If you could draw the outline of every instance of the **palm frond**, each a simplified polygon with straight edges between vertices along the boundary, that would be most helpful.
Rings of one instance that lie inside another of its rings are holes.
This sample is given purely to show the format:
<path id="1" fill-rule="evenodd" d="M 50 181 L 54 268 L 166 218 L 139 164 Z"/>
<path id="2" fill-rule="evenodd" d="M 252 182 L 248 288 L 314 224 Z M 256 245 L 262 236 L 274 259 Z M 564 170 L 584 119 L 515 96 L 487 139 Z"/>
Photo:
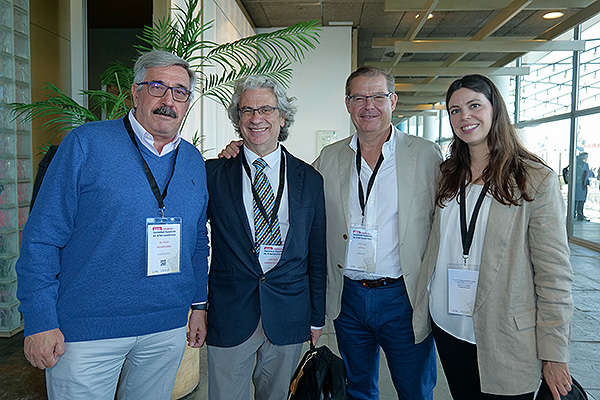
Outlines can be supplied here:
<path id="1" fill-rule="evenodd" d="M 43 155 L 47 153 L 52 145 L 52 143 L 48 141 L 48 142 L 40 144 L 41 145 L 36 146 L 36 148 L 40 150 L 36 155 Z"/>
<path id="2" fill-rule="evenodd" d="M 281 83 L 284 87 L 288 87 L 292 77 L 292 71 L 289 61 L 273 58 L 265 60 L 261 65 L 242 65 L 239 69 L 226 71 L 221 74 L 211 74 L 206 76 L 202 96 L 206 96 L 214 99 L 218 101 L 227 109 L 232 95 L 234 82 L 243 77 L 251 75 L 260 75 L 267 76 Z"/>
<path id="3" fill-rule="evenodd" d="M 130 93 L 129 91 L 123 91 L 117 94 L 101 90 L 87 90 L 82 92 L 82 94 L 88 96 L 89 102 L 94 105 L 90 108 L 92 111 L 100 109 L 101 113 L 105 115 L 107 119 L 115 119 L 123 117 L 129 110 L 127 103 L 129 101 Z"/>
<path id="4" fill-rule="evenodd" d="M 259 34 L 217 46 L 208 52 L 206 59 L 220 65 L 224 68 L 235 68 L 245 64 L 260 64 L 263 60 L 276 58 L 297 61 L 301 61 L 304 57 L 306 51 L 314 49 L 319 42 L 319 24 L 317 20 L 313 20 L 296 24 L 292 26 L 272 32 Z"/>
<path id="5" fill-rule="evenodd" d="M 155 49 L 164 51 L 173 52 L 176 46 L 177 34 L 176 28 L 172 24 L 171 17 L 165 17 L 155 22 L 154 22 L 152 26 L 144 26 L 142 33 L 138 38 L 144 42 L 145 44 L 133 46 L 141 53 L 151 51 Z"/>
<path id="6" fill-rule="evenodd" d="M 134 80 L 134 75 L 133 68 L 121 62 L 117 61 L 109 64 L 106 69 L 101 76 L 101 81 L 103 85 L 113 85 L 118 88 L 119 92 L 125 91 L 129 91 L 132 84 Z"/>
<path id="7" fill-rule="evenodd" d="M 23 103 L 12 103 L 8 105 L 14 116 L 13 121 L 21 117 L 24 121 L 28 121 L 42 117 L 53 117 L 41 125 L 42 130 L 51 134 L 51 136 L 63 134 L 84 123 L 97 120 L 97 117 L 88 109 L 80 105 L 74 100 L 62 92 L 53 84 L 47 83 L 44 89 L 49 90 L 48 98 L 43 101 L 34 102 L 29 104 Z"/>

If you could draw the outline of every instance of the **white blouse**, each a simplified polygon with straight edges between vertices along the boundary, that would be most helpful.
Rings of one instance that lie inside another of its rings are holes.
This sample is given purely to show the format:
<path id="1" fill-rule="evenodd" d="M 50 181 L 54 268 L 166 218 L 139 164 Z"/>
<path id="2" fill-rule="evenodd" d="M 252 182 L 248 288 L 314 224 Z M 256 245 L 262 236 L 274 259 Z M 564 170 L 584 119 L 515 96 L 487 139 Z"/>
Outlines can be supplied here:
<path id="1" fill-rule="evenodd" d="M 448 267 L 453 268 L 464 265 L 462 241 L 460 222 L 460 207 L 457 201 L 458 197 L 446 203 L 444 208 L 438 209 L 440 213 L 440 244 L 438 252 L 437 263 L 429 285 L 429 302 L 430 314 L 436 325 L 456 338 L 475 344 L 476 340 L 472 316 L 452 314 L 448 313 Z M 479 271 L 489 213 L 493 197 L 488 193 L 483 202 L 477 219 L 472 243 L 467 264 L 468 269 Z M 469 226 L 475 205 L 480 194 L 483 189 L 483 185 L 468 184 L 466 191 L 466 202 L 467 226 Z"/>

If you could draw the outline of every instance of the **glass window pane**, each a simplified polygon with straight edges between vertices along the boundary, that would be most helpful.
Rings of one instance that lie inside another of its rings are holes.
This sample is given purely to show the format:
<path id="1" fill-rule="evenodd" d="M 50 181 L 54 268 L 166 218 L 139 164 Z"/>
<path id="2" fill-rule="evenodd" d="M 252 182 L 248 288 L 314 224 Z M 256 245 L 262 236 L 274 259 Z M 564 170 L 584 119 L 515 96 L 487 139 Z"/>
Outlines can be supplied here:
<path id="1" fill-rule="evenodd" d="M 581 110 L 598 106 L 598 95 L 600 95 L 600 85 L 597 84 L 600 77 L 600 22 L 594 21 L 590 21 L 582 26 L 582 31 L 581 38 L 587 41 L 586 50 L 580 53 L 580 69 L 579 92 L 579 98 L 578 109 Z"/>
<path id="2" fill-rule="evenodd" d="M 530 74 L 522 77 L 520 94 L 521 98 L 519 121 L 525 121 L 569 113 L 571 104 L 572 70 L 572 52 L 552 52 L 535 59 L 537 53 L 531 53 L 523 57 L 523 66 L 530 66 Z"/>
<path id="3" fill-rule="evenodd" d="M 577 137 L 575 170 L 573 182 L 575 194 L 573 232 L 573 236 L 594 242 L 600 243 L 600 195 L 598 175 L 600 164 L 600 135 L 598 135 L 598 127 L 600 123 L 600 113 L 588 116 L 577 118 Z"/>

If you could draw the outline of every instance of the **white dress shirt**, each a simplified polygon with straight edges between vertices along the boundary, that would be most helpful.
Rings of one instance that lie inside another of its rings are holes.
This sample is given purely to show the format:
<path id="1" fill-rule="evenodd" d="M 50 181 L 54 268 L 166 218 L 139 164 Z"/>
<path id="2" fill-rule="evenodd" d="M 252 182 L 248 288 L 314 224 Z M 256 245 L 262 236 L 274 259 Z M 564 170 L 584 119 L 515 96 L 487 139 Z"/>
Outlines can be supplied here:
<path id="1" fill-rule="evenodd" d="M 429 303 L 430 313 L 434 322 L 445 331 L 455 337 L 473 344 L 476 344 L 473 317 L 464 315 L 450 314 L 448 310 L 448 264 L 463 264 L 463 252 L 460 219 L 460 206 L 455 198 L 445 204 L 444 208 L 436 210 L 440 213 L 440 242 L 436 267 L 429 285 Z M 483 202 L 476 222 L 472 244 L 469 253 L 468 264 L 470 269 L 479 270 L 486 230 L 492 198 L 488 192 Z M 467 226 L 469 226 L 475 205 L 484 186 L 468 184 L 465 197 Z"/>
<path id="2" fill-rule="evenodd" d="M 149 150 L 154 154 L 160 157 L 164 156 L 177 148 L 181 140 L 180 132 L 177 132 L 176 137 L 172 141 L 164 145 L 160 154 L 154 146 L 154 137 L 149 133 L 146 130 L 136 119 L 134 109 L 131 109 L 128 115 L 132 128 L 136 136 L 141 143 Z"/>
<path id="3" fill-rule="evenodd" d="M 251 179 L 249 179 L 244 169 L 242 171 L 242 182 L 243 200 L 249 225 L 254 239 L 254 217 L 252 187 L 252 182 L 256 173 L 256 169 L 252 162 L 261 157 L 267 164 L 263 171 L 267 177 L 273 191 L 273 196 L 276 197 L 279 184 L 279 180 L 281 157 L 282 151 L 279 145 L 276 150 L 263 157 L 259 156 L 244 146 L 244 156 L 250 168 L 251 174 Z M 288 183 L 284 181 L 284 188 L 278 214 L 282 244 L 284 245 L 289 227 Z M 261 264 L 264 273 L 268 271 L 265 266 Z M 287 162 L 285 172 L 287 171 Z"/>
<path id="4" fill-rule="evenodd" d="M 382 145 L 384 160 L 376 176 L 371 192 L 365 205 L 364 226 L 373 227 L 378 230 L 374 273 L 344 269 L 344 275 L 354 280 L 369 279 L 378 279 L 383 277 L 398 278 L 402 275 L 399 252 L 398 189 L 396 158 L 395 153 L 396 135 L 395 128 L 392 127 L 390 139 Z M 353 164 L 350 194 L 350 224 L 361 224 L 362 218 L 362 213 L 359 201 L 358 186 L 358 175 L 356 167 L 356 160 Z M 367 162 L 361 157 L 361 180 L 364 196 L 367 196 L 367 187 L 372 171 Z M 355 134 L 349 145 L 356 153 L 357 147 L 357 138 Z"/>

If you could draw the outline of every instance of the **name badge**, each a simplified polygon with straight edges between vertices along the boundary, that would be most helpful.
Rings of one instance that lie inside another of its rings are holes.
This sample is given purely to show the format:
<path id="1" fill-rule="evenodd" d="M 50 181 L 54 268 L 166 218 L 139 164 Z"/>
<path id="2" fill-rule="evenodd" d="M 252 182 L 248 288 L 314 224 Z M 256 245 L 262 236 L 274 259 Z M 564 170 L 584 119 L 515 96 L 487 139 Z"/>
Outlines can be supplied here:
<path id="1" fill-rule="evenodd" d="M 360 225 L 351 225 L 350 230 L 349 241 L 347 250 L 346 265 L 346 269 L 351 270 L 362 271 L 374 273 L 375 271 L 375 266 L 377 243 L 377 238 L 378 232 L 376 228 L 370 228 Z"/>
<path id="2" fill-rule="evenodd" d="M 450 264 L 448 268 L 448 312 L 452 314 L 469 316 L 473 316 L 478 280 L 479 271 L 475 270 L 460 268 L 451 268 L 456 264 Z"/>
<path id="3" fill-rule="evenodd" d="M 271 270 L 279 261 L 281 257 L 283 250 L 284 245 L 261 245 L 259 253 L 259 261 L 264 272 Z"/>
<path id="4" fill-rule="evenodd" d="M 181 217 L 173 217 L 171 218 L 147 218 L 146 222 L 147 240 L 147 276 L 153 276 L 176 273 L 180 272 L 181 233 Z"/>

